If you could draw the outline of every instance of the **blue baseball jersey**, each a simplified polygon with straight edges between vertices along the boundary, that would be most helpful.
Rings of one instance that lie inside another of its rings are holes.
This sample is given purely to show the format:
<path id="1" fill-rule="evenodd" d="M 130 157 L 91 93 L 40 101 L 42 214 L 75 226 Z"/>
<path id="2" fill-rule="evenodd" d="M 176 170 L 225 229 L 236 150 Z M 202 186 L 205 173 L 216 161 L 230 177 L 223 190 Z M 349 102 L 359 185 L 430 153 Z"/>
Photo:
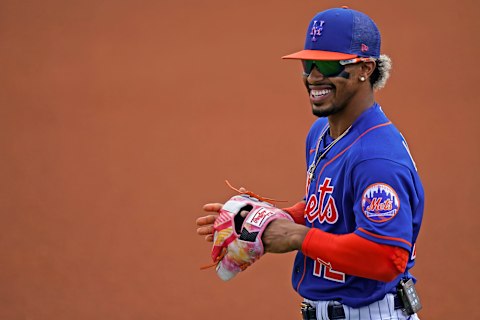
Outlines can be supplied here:
<path id="1" fill-rule="evenodd" d="M 358 117 L 346 135 L 336 142 L 319 161 L 317 165 L 307 181 L 305 218 L 307 226 L 335 234 L 355 233 L 359 236 L 377 243 L 400 247 L 411 253 L 406 272 L 389 283 L 348 275 L 331 268 L 328 262 L 313 260 L 299 251 L 295 259 L 292 277 L 293 288 L 303 297 L 312 300 L 336 300 L 346 305 L 356 308 L 368 305 L 383 298 L 387 293 L 396 293 L 396 287 L 401 277 L 412 277 L 408 270 L 414 265 L 415 255 L 415 244 L 422 220 L 424 205 L 424 191 L 414 163 L 404 138 L 386 116 L 379 105 L 375 103 Z M 327 118 L 319 118 L 311 128 L 306 140 L 306 152 L 307 168 L 311 166 L 334 140 L 329 135 Z M 357 263 L 369 263 L 364 260 Z"/>

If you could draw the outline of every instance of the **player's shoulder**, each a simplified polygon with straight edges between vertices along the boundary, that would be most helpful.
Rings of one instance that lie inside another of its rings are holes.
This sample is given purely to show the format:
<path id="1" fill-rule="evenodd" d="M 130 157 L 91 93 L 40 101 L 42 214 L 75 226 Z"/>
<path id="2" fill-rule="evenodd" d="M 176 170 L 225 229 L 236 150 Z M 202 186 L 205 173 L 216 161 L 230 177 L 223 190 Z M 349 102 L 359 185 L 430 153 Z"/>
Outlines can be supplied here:
<path id="1" fill-rule="evenodd" d="M 352 147 L 352 154 L 354 155 L 351 159 L 355 162 L 360 162 L 371 159 L 383 159 L 399 163 L 408 167 L 411 167 L 412 162 L 405 139 L 397 128 L 387 117 L 379 105 L 375 105 L 362 116 L 363 118 L 356 124 L 352 128 L 356 137 L 357 141 Z"/>

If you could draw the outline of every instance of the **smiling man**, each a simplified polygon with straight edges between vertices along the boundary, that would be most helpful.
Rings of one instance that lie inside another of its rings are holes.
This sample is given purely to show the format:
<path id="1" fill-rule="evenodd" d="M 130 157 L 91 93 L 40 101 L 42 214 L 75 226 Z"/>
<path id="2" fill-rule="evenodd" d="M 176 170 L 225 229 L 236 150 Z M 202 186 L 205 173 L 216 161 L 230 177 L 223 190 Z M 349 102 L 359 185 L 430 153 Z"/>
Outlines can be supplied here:
<path id="1" fill-rule="evenodd" d="M 392 65 L 388 56 L 381 54 L 381 39 L 377 26 L 368 16 L 360 12 L 344 7 L 319 12 L 311 21 L 307 30 L 304 49 L 283 58 L 300 60 L 303 68 L 303 80 L 309 96 L 312 112 L 317 118 L 306 138 L 306 189 L 304 199 L 292 207 L 284 209 L 293 219 L 276 219 L 266 227 L 261 238 L 266 252 L 279 253 L 298 251 L 293 267 L 292 282 L 294 289 L 303 297 L 302 312 L 304 319 L 418 319 L 416 312 L 421 306 L 413 284 L 416 280 L 410 273 L 416 258 L 415 245 L 422 220 L 424 204 L 424 193 L 420 179 L 404 138 L 375 101 L 374 92 L 385 85 Z M 212 224 L 218 217 L 214 214 L 198 218 L 198 233 L 212 240 Z M 212 203 L 204 206 L 204 210 L 211 213 L 222 212 L 222 204 Z"/>

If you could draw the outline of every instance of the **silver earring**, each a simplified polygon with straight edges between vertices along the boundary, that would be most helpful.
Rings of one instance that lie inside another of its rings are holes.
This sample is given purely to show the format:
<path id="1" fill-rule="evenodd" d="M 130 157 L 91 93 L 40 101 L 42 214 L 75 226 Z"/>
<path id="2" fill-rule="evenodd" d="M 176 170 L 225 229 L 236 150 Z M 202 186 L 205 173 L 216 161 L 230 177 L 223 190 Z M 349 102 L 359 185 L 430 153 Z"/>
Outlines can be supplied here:
<path id="1" fill-rule="evenodd" d="M 361 80 L 362 82 L 366 80 L 367 79 L 363 76 L 361 76 L 360 78 L 360 82 Z"/>

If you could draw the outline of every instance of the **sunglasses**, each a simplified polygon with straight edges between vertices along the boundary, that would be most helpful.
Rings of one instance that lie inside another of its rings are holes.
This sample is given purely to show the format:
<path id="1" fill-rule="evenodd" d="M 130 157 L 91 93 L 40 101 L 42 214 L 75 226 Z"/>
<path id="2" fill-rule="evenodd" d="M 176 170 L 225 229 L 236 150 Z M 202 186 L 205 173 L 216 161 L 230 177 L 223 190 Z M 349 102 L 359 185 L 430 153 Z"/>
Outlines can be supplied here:
<path id="1" fill-rule="evenodd" d="M 345 65 L 358 63 L 359 62 L 375 61 L 375 58 L 352 58 L 354 59 L 344 60 L 302 60 L 303 70 L 304 68 L 304 73 L 307 77 L 311 72 L 314 66 L 319 72 L 325 77 L 336 77 L 345 69 Z"/>

